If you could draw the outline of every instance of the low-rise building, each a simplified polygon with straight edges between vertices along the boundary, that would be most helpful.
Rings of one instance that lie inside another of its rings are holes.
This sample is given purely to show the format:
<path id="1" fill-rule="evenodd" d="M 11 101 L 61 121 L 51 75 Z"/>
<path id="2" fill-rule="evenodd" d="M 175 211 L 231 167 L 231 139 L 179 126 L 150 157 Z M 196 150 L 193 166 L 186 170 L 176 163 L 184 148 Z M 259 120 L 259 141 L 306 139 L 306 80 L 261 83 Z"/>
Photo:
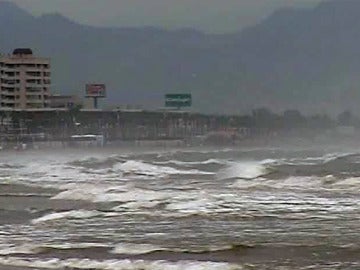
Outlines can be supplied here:
<path id="1" fill-rule="evenodd" d="M 51 95 L 49 98 L 50 102 L 50 104 L 49 102 L 51 108 L 57 108 L 70 109 L 78 107 L 82 107 L 83 104 L 81 99 L 78 96 L 74 95 Z"/>

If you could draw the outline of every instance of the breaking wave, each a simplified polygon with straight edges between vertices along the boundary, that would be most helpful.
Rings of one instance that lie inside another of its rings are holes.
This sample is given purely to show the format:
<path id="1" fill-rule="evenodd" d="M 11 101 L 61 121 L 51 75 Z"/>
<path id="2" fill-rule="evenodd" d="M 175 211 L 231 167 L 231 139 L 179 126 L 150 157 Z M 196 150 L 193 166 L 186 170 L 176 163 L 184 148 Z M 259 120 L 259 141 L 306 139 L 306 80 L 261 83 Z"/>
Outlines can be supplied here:
<path id="1" fill-rule="evenodd" d="M 292 176 L 285 178 L 276 179 L 272 179 L 260 178 L 249 181 L 242 179 L 238 179 L 232 186 L 236 188 L 258 188 L 277 189 L 296 190 L 294 189 L 305 191 L 315 190 L 316 191 L 323 190 L 342 191 L 340 190 L 355 191 L 360 191 L 360 177 L 352 177 L 348 178 L 340 179 L 332 175 L 328 175 L 326 176 Z"/>
<path id="2" fill-rule="evenodd" d="M 207 159 L 209 160 L 201 161 L 187 161 L 175 160 L 163 161 L 153 162 L 154 164 L 165 165 L 172 165 L 187 166 L 206 165 L 216 164 L 217 165 L 224 165 L 228 164 L 228 161 L 224 160 L 216 159 Z"/>
<path id="3" fill-rule="evenodd" d="M 171 198 L 171 194 L 167 192 L 148 190 L 143 189 L 139 188 L 122 186 L 116 187 L 98 187 L 95 185 L 88 185 L 84 186 L 80 186 L 77 188 L 70 188 L 66 190 L 61 192 L 55 196 L 50 199 L 57 200 L 71 200 L 88 201 L 97 203 L 106 202 L 119 202 L 124 203 L 141 204 L 146 207 L 146 204 Z M 126 208 L 126 205 L 121 206 Z"/>
<path id="4" fill-rule="evenodd" d="M 45 216 L 35 219 L 32 220 L 32 224 L 37 224 L 49 222 L 61 219 L 85 219 L 94 217 L 104 214 L 98 211 L 75 210 L 70 211 L 53 213 L 45 215 Z"/>
<path id="5" fill-rule="evenodd" d="M 114 156 L 101 158 L 97 158 L 93 157 L 77 160 L 67 163 L 67 164 L 71 166 L 82 167 L 92 169 L 109 168 L 120 162 L 125 162 L 127 156 L 123 155 L 119 156 Z"/>
<path id="6" fill-rule="evenodd" d="M 145 254 L 157 251 L 163 251 L 167 250 L 166 248 L 158 247 L 154 245 L 146 244 L 137 244 L 123 243 L 115 246 L 115 247 L 111 252 L 115 254 L 121 254 L 134 255 Z"/>
<path id="7" fill-rule="evenodd" d="M 53 250 L 68 250 L 77 249 L 100 248 L 108 248 L 109 246 L 105 244 L 97 243 L 64 243 L 60 244 L 45 244 L 41 245 L 31 244 L 26 244 L 18 246 L 10 246 L 6 247 L 0 246 L 0 256 L 19 255 L 32 255 L 44 253 L 47 253 Z"/>
<path id="8" fill-rule="evenodd" d="M 116 171 L 121 171 L 124 176 L 131 175 L 136 175 L 155 176 L 178 175 L 211 175 L 214 173 L 206 172 L 194 169 L 190 170 L 179 170 L 171 167 L 159 166 L 153 165 L 139 161 L 130 160 L 123 163 L 114 165 L 113 169 Z"/>
<path id="9" fill-rule="evenodd" d="M 238 162 L 234 163 L 228 167 L 218 172 L 217 177 L 219 179 L 254 179 L 268 174 L 271 172 L 267 165 L 260 162 L 248 162 L 244 161 L 242 162 Z"/>
<path id="10" fill-rule="evenodd" d="M 147 254 L 155 252 L 169 252 L 189 254 L 204 254 L 216 252 L 236 252 L 242 250 L 250 249 L 254 248 L 253 246 L 243 245 L 233 245 L 214 247 L 210 247 L 201 249 L 197 248 L 189 249 L 171 248 L 161 247 L 149 244 L 139 244 L 123 243 L 115 246 L 111 253 L 116 254 L 134 255 Z"/>
<path id="11" fill-rule="evenodd" d="M 227 263 L 207 262 L 183 261 L 178 262 L 156 261 L 132 260 L 103 260 L 103 261 L 87 259 L 69 259 L 65 260 L 57 259 L 24 259 L 17 257 L 7 257 L 5 258 L 0 258 L 0 264 L 8 266 L 37 268 L 56 269 L 88 269 L 91 265 L 91 269 L 122 270 L 185 270 L 183 269 L 190 270 L 239 270 L 244 268 L 237 265 Z"/>
<path id="12" fill-rule="evenodd" d="M 64 242 L 62 243 L 58 243 L 30 244 L 25 244 L 17 246 L 0 246 L 0 256 L 19 255 L 51 254 L 51 253 L 55 254 L 60 251 L 69 252 L 80 250 L 86 252 L 86 250 L 92 250 L 97 249 L 98 251 L 118 255 L 142 255 L 157 252 L 169 252 L 183 254 L 204 254 L 218 252 L 236 252 L 240 250 L 252 249 L 256 247 L 248 245 L 236 245 L 216 246 L 212 246 L 201 248 L 192 247 L 187 249 L 183 248 L 163 247 L 150 244 L 142 244 L 128 243 L 112 244 L 84 242 L 74 243 Z"/>

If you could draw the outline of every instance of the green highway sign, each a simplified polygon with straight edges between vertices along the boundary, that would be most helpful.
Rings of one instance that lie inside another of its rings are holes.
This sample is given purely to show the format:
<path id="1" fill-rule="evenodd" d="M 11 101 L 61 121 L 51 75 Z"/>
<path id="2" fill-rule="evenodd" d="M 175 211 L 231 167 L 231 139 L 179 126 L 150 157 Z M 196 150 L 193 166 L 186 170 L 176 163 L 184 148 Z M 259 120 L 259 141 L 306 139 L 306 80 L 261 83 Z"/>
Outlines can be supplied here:
<path id="1" fill-rule="evenodd" d="M 168 107 L 174 107 L 179 108 L 184 107 L 188 107 L 192 106 L 192 98 L 191 94 L 166 94 L 165 97 L 165 106 Z"/>

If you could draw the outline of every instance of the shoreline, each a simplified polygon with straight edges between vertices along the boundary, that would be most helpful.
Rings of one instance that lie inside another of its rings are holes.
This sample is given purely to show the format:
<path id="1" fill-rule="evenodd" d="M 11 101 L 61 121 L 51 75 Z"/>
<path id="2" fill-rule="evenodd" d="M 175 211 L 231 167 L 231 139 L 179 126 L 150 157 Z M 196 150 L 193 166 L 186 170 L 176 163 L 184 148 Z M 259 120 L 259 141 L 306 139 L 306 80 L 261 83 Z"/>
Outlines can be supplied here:
<path id="1" fill-rule="evenodd" d="M 240 246 L 226 250 L 203 252 L 186 252 L 164 251 L 155 251 L 144 254 L 133 255 L 127 254 L 116 254 L 112 253 L 110 248 L 67 249 L 68 250 L 50 249 L 46 250 L 42 253 L 32 255 L 28 254 L 12 254 L 8 256 L 0 256 L 0 259 L 15 258 L 22 260 L 32 259 L 42 261 L 47 261 L 55 258 L 61 261 L 74 260 L 109 261 L 123 261 L 128 260 L 132 262 L 141 261 L 154 262 L 159 261 L 171 263 L 189 262 L 197 262 L 226 263 L 234 265 L 267 265 L 273 263 L 279 264 L 280 261 L 285 265 L 296 267 L 305 267 L 310 265 L 335 262 L 339 263 L 350 264 L 360 263 L 358 256 L 358 250 L 350 248 L 339 248 L 335 250 L 325 246 L 290 246 L 274 246 L 244 247 Z M 9 270 L 13 268 L 2 268 L 0 263 L 0 270 L 5 269 Z M 12 269 L 24 269 L 16 267 Z M 26 269 L 34 269 L 30 267 Z"/>
<path id="2" fill-rule="evenodd" d="M 332 136 L 325 134 L 318 134 L 315 136 L 303 136 L 299 134 L 293 134 L 289 135 L 283 134 L 257 135 L 234 139 L 226 137 L 219 137 L 213 138 L 204 136 L 200 136 L 177 138 L 171 137 L 167 138 L 149 139 L 115 139 L 100 141 L 85 138 L 78 141 L 64 140 L 39 140 L 23 142 L 4 142 L 0 143 L 0 153 L 9 152 L 22 152 L 31 150 L 36 151 L 52 150 L 71 149 L 87 150 L 96 149 L 96 150 L 103 149 L 167 149 L 224 149 L 259 148 L 295 148 L 310 148 L 333 147 L 337 146 L 339 148 L 343 146 L 351 148 L 360 146 L 360 136 Z"/>

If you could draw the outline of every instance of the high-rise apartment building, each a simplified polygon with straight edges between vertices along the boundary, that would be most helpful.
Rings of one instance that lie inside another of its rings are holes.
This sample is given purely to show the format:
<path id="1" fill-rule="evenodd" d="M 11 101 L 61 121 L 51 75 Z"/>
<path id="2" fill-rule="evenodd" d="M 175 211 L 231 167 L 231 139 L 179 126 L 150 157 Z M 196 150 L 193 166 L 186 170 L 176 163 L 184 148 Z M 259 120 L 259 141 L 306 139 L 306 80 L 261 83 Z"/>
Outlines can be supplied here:
<path id="1" fill-rule="evenodd" d="M 0 109 L 30 109 L 45 108 L 49 107 L 49 103 L 51 79 L 50 59 L 38 57 L 34 56 L 31 49 L 15 49 L 12 55 L 0 55 Z"/>

